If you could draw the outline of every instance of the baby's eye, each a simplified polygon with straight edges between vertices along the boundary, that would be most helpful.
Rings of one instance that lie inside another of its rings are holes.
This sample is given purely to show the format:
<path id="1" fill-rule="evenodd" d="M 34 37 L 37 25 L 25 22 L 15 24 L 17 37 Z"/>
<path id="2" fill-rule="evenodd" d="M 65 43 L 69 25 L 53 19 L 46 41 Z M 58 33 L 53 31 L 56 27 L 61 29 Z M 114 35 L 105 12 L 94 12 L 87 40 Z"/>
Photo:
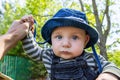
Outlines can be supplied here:
<path id="1" fill-rule="evenodd" d="M 62 39 L 62 37 L 63 36 L 59 35 L 55 37 L 58 39 Z"/>
<path id="2" fill-rule="evenodd" d="M 78 36 L 72 36 L 73 41 L 74 40 L 77 40 L 78 38 Z"/>

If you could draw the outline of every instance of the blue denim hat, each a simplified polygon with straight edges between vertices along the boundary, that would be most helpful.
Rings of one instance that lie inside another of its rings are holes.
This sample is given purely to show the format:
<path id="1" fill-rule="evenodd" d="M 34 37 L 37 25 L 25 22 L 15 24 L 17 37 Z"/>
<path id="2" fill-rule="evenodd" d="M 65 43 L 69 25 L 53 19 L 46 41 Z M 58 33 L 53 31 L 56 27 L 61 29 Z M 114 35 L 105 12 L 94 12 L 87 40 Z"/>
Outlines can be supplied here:
<path id="1" fill-rule="evenodd" d="M 70 9 L 65 8 L 61 9 L 50 19 L 46 22 L 42 28 L 41 33 L 44 40 L 50 44 L 51 44 L 51 35 L 54 29 L 58 27 L 67 26 L 71 26 L 76 27 L 82 29 L 86 31 L 90 37 L 90 39 L 88 43 L 85 48 L 87 48 L 95 44 L 98 40 L 98 34 L 96 30 L 94 29 L 89 25 L 88 24 L 85 13 L 75 10 L 71 9 Z"/>

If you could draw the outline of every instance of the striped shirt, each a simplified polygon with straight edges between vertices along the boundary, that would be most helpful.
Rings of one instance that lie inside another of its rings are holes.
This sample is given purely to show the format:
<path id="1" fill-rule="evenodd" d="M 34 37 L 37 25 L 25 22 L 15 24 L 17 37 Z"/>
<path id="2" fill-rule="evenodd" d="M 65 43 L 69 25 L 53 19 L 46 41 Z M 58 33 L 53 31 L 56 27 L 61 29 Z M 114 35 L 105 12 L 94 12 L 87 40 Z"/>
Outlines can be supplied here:
<path id="1" fill-rule="evenodd" d="M 51 48 L 49 49 L 42 49 L 34 40 L 33 35 L 30 35 L 30 36 L 23 39 L 22 42 L 23 43 L 23 47 L 28 56 L 34 60 L 35 61 L 43 61 L 44 64 L 46 68 L 49 75 L 51 74 L 51 67 L 52 61 L 52 57 L 54 53 L 52 49 Z M 83 55 L 84 60 L 86 60 L 89 67 L 97 73 L 98 73 L 98 66 L 96 62 L 93 54 L 91 53 L 84 52 L 86 53 Z M 109 66 L 111 70 L 112 69 L 116 71 L 117 70 L 119 70 L 115 65 L 107 61 L 101 56 L 99 54 L 98 58 L 99 57 L 103 70 L 103 72 L 110 72 L 109 70 Z M 61 62 L 67 62 L 72 60 L 67 60 L 66 60 L 61 58 L 60 61 Z M 119 72 L 115 73 L 117 72 L 113 72 L 113 74 L 120 75 L 120 70 Z M 71 59 L 73 60 L 75 59 Z"/>

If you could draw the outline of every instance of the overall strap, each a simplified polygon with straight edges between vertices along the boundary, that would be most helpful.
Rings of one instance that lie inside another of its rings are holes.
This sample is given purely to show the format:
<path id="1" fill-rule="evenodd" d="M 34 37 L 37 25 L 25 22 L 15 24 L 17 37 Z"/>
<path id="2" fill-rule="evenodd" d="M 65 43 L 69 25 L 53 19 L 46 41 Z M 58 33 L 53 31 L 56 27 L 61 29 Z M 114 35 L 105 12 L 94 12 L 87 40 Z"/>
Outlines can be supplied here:
<path id="1" fill-rule="evenodd" d="M 56 69 L 56 67 L 54 65 L 59 63 L 60 59 L 59 57 L 55 56 L 55 54 L 52 54 L 52 62 L 51 69 L 51 73 L 50 77 L 51 75 L 51 80 L 55 80 L 53 76 L 54 76 L 55 72 L 54 73 L 54 69 Z"/>
<path id="2" fill-rule="evenodd" d="M 57 57 L 54 53 L 53 55 L 52 58 L 53 56 L 52 60 L 52 64 L 58 64 L 60 61 L 60 57 Z"/>

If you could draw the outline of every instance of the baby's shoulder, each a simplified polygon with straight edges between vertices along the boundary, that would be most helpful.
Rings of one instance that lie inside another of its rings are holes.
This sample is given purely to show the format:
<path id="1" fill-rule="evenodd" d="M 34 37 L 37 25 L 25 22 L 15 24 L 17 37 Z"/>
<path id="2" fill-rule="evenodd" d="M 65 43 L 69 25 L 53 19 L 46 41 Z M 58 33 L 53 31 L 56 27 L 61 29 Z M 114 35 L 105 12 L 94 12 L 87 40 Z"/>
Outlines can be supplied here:
<path id="1" fill-rule="evenodd" d="M 85 52 L 84 53 L 84 58 L 94 58 L 94 57 L 93 53 Z"/>
<path id="2" fill-rule="evenodd" d="M 49 57 L 53 55 L 53 50 L 50 48 L 46 48 L 48 49 L 43 49 L 41 53 L 42 53 L 43 56 L 49 56 Z"/>

